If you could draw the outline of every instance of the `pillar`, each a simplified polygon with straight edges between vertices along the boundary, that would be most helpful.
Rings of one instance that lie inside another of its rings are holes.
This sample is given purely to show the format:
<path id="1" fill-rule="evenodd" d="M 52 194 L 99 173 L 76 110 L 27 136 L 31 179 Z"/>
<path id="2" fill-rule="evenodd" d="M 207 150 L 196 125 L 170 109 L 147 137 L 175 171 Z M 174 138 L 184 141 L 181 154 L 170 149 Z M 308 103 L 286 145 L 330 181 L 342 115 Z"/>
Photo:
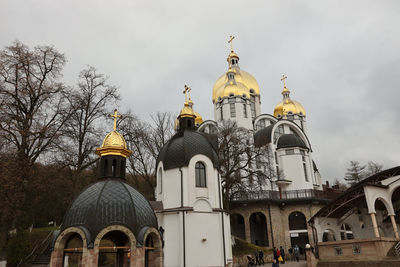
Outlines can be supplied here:
<path id="1" fill-rule="evenodd" d="M 244 220 L 245 232 L 245 238 L 247 242 L 251 243 L 251 239 L 250 222 L 250 216 L 246 216 Z"/>
<path id="2" fill-rule="evenodd" d="M 375 213 L 370 213 L 371 218 L 374 231 L 375 237 L 380 237 L 378 228 L 376 220 Z"/>
<path id="3" fill-rule="evenodd" d="M 390 215 L 391 220 L 393 228 L 395 235 L 396 238 L 399 239 L 399 236 L 397 226 L 395 219 L 395 215 Z"/>

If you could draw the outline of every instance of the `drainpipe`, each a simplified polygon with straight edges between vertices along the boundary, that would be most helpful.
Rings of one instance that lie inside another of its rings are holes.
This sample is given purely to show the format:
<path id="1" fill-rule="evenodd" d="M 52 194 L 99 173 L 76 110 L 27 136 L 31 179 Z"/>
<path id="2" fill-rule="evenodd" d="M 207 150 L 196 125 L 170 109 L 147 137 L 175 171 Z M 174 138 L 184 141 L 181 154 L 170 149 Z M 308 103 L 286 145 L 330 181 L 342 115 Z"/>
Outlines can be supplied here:
<path id="1" fill-rule="evenodd" d="M 185 267 L 186 265 L 186 252 L 185 235 L 185 213 L 184 211 L 180 211 L 182 212 L 182 220 L 183 226 L 182 230 L 183 230 L 182 234 L 183 238 L 183 266 Z M 179 169 L 181 176 L 181 208 L 183 208 L 183 173 L 181 167 Z"/>
<path id="2" fill-rule="evenodd" d="M 222 210 L 221 212 L 222 230 L 223 244 L 224 262 L 224 266 L 226 266 L 226 252 L 225 235 L 224 218 L 224 213 L 222 204 L 221 193 L 221 188 L 220 175 L 218 171 L 218 183 L 219 197 L 220 209 Z"/>

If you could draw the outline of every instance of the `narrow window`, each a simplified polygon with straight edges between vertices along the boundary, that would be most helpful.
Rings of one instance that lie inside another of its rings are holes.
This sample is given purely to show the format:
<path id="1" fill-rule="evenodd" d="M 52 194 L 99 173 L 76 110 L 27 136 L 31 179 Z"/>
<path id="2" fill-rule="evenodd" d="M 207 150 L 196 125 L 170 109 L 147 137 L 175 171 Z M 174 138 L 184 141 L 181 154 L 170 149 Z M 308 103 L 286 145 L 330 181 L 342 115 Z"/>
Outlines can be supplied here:
<path id="1" fill-rule="evenodd" d="M 275 157 L 275 161 L 278 166 L 278 158 L 276 150 L 274 153 Z"/>
<path id="2" fill-rule="evenodd" d="M 303 120 L 302 119 L 300 120 L 301 128 L 303 131 L 304 129 Z"/>
<path id="3" fill-rule="evenodd" d="M 246 104 L 243 104 L 243 110 L 244 118 L 247 118 L 247 108 Z"/>
<path id="4" fill-rule="evenodd" d="M 196 187 L 206 187 L 206 170 L 205 165 L 201 162 L 197 162 L 195 166 L 195 171 Z"/>
<path id="5" fill-rule="evenodd" d="M 223 107 L 221 104 L 220 111 L 220 117 L 222 121 L 223 119 Z"/>
<path id="6" fill-rule="evenodd" d="M 114 158 L 112 165 L 112 176 L 115 177 L 116 177 L 116 161 Z"/>
<path id="7" fill-rule="evenodd" d="M 230 103 L 230 113 L 232 118 L 236 117 L 235 103 Z"/>
<path id="8" fill-rule="evenodd" d="M 276 166 L 276 174 L 278 179 L 280 179 L 280 173 L 279 166 Z"/>
<path id="9" fill-rule="evenodd" d="M 161 195 L 162 191 L 162 171 L 160 167 L 158 176 L 159 178 L 159 192 Z"/>

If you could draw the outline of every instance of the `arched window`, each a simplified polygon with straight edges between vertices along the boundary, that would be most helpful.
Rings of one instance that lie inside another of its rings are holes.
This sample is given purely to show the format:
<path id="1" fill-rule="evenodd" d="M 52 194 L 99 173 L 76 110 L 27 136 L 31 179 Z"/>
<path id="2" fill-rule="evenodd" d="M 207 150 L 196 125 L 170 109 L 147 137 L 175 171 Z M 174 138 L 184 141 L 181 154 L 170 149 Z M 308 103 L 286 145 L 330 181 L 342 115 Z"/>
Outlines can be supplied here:
<path id="1" fill-rule="evenodd" d="M 201 162 L 197 162 L 195 166 L 195 171 L 196 187 L 206 187 L 206 170 L 205 165 Z"/>

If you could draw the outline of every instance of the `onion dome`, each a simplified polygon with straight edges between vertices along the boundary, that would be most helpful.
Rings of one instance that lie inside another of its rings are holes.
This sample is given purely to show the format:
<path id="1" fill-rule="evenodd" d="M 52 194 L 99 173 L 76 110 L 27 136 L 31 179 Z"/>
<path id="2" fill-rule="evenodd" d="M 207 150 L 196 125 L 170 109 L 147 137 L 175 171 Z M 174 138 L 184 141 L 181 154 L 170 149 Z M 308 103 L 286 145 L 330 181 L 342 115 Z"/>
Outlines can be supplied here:
<path id="1" fill-rule="evenodd" d="M 141 230 L 147 227 L 152 227 L 158 229 L 156 216 L 150 204 L 145 197 L 131 186 L 121 180 L 103 180 L 95 183 L 89 186 L 79 194 L 72 203 L 65 215 L 62 223 L 61 232 L 65 229 L 73 226 L 81 228 L 87 236 L 88 247 L 93 247 L 94 240 L 99 232 L 103 229 L 111 225 L 123 225 L 130 229 L 137 238 Z M 143 240 L 138 240 L 138 242 L 143 244 Z"/>
<path id="2" fill-rule="evenodd" d="M 277 149 L 283 148 L 287 148 L 298 147 L 308 149 L 308 148 L 304 142 L 300 137 L 295 134 L 284 134 L 280 136 L 277 142 Z"/>
<path id="3" fill-rule="evenodd" d="M 196 131 L 184 130 L 186 131 L 181 131 L 174 135 L 164 146 L 161 150 L 158 156 L 156 166 L 158 166 L 159 162 L 163 162 L 164 171 L 165 170 L 187 166 L 188 166 L 191 158 L 197 154 L 201 154 L 206 156 L 212 161 L 215 168 L 218 166 L 218 156 L 216 152 L 216 140 L 213 140 L 210 135 L 208 138 L 201 133 Z"/>
<path id="4" fill-rule="evenodd" d="M 284 87 L 282 91 L 283 99 L 280 103 L 277 104 L 274 110 L 274 116 L 279 118 L 282 117 L 289 115 L 295 115 L 306 116 L 306 113 L 304 107 L 298 102 L 290 98 L 290 91 L 286 86 L 284 83 Z M 284 80 L 288 77 L 285 76 L 281 79 Z"/>
<path id="5" fill-rule="evenodd" d="M 104 139 L 101 147 L 96 149 L 96 153 L 101 157 L 109 155 L 114 155 L 119 156 L 128 157 L 131 155 L 132 151 L 128 150 L 127 147 L 126 142 L 122 135 L 116 130 L 116 119 L 122 116 L 117 114 L 117 110 L 115 110 L 113 115 L 109 116 L 114 118 L 114 129 L 112 132 L 108 133 Z"/>
<path id="6" fill-rule="evenodd" d="M 213 103 L 217 102 L 221 98 L 232 96 L 243 96 L 248 98 L 252 95 L 260 95 L 260 91 L 259 86 L 256 80 L 252 75 L 245 71 L 241 70 L 238 64 L 239 58 L 237 54 L 232 49 L 227 59 L 229 64 L 229 68 L 227 72 L 220 76 L 215 83 L 213 87 L 213 93 L 212 97 Z"/>

